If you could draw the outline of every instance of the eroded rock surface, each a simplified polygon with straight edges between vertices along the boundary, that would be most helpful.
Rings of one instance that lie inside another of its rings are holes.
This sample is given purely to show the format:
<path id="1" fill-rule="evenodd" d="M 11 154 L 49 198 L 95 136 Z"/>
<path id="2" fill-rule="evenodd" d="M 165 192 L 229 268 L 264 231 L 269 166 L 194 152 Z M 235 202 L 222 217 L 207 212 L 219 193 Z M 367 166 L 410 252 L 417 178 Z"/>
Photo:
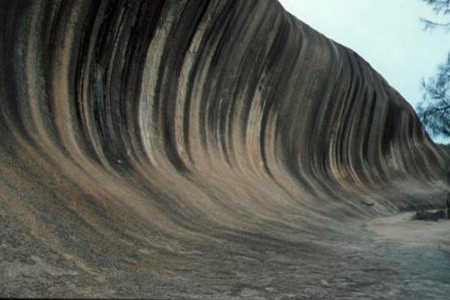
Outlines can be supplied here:
<path id="1" fill-rule="evenodd" d="M 443 189 L 440 154 L 423 130 L 413 110 L 397 92 L 356 53 L 332 41 L 285 12 L 277 1 L 264 0 L 34 1 L 0 1 L 0 101 L 0 296 L 53 296 L 162 297 L 185 299 L 276 299 L 358 297 L 381 299 L 388 296 L 386 284 L 402 284 L 394 268 L 387 268 L 381 273 L 366 271 L 360 266 L 377 266 L 379 257 L 357 263 L 373 250 L 354 250 L 349 244 L 361 238 L 363 220 L 407 208 L 419 202 L 438 202 Z M 350 263 L 342 273 L 335 262 Z M 392 295 L 410 293 L 392 288 Z"/>

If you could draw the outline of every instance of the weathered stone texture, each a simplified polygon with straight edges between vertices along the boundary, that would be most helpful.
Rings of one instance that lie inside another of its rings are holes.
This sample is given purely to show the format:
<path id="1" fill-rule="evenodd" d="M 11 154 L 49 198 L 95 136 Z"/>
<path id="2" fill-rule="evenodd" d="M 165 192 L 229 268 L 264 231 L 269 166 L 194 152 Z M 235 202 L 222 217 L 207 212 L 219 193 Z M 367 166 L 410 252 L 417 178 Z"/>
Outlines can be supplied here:
<path id="1" fill-rule="evenodd" d="M 70 1 L 21 1 L 0 1 L 0 102 L 0 216 L 40 247 L 73 262 L 81 270 L 94 275 L 111 267 L 177 271 L 190 254 L 203 247 L 253 247 L 257 245 L 291 245 L 313 253 L 318 246 L 309 241 L 331 235 L 349 234 L 346 224 L 351 220 L 392 212 L 429 199 L 427 195 L 439 192 L 441 157 L 421 126 L 413 110 L 398 93 L 357 54 L 320 34 L 284 11 L 278 2 L 266 0 Z M 254 293 L 250 288 L 241 293 Z"/>

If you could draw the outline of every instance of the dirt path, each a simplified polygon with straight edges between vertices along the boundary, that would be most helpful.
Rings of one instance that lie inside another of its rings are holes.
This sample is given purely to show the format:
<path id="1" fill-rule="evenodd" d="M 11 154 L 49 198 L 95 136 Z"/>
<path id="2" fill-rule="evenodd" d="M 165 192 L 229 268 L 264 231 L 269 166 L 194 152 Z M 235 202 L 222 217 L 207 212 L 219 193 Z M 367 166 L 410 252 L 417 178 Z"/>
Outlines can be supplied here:
<path id="1" fill-rule="evenodd" d="M 220 262 L 215 258 L 205 258 L 200 267 L 184 278 L 188 284 L 186 290 L 171 293 L 169 299 L 202 299 L 231 300 L 247 299 L 256 300 L 343 299 L 404 300 L 417 299 L 450 300 L 450 253 L 443 249 L 448 249 L 450 222 L 446 221 L 432 222 L 410 221 L 412 214 L 400 214 L 395 216 L 375 219 L 367 223 L 354 224 L 355 239 L 335 241 L 323 241 L 330 253 L 306 256 L 300 254 L 302 249 L 291 251 L 281 248 L 277 251 L 266 251 L 264 255 L 256 254 L 251 259 L 249 254 L 233 255 L 221 258 Z M 193 289 L 196 283 L 198 290 Z"/>
<path id="2" fill-rule="evenodd" d="M 99 282 L 75 267 L 62 270 L 56 269 L 57 263 L 39 251 L 31 256 L 25 244 L 18 242 L 18 235 L 8 235 L 2 238 L 5 231 L 0 232 L 0 281 L 0 295 L 15 297 L 40 297 L 44 296 L 61 297 L 93 297 L 120 298 L 125 297 L 178 300 L 241 300 L 278 300 L 331 299 L 348 300 L 352 299 L 395 300 L 425 299 L 450 300 L 450 253 L 442 249 L 448 249 L 445 240 L 450 241 L 448 234 L 450 221 L 433 222 L 409 221 L 411 214 L 402 214 L 392 217 L 375 219 L 367 223 L 363 221 L 347 226 L 353 232 L 348 239 L 330 239 L 326 237 L 319 237 L 317 250 L 312 251 L 310 245 L 255 245 L 253 249 L 226 249 L 213 251 L 206 249 L 197 257 L 192 258 L 193 264 L 173 275 L 165 275 L 148 272 L 128 272 L 112 269 L 104 270 L 105 281 Z"/>
<path id="3" fill-rule="evenodd" d="M 403 213 L 393 216 L 380 218 L 370 221 L 367 225 L 367 229 L 377 234 L 375 241 L 379 243 L 393 243 L 414 246 L 426 246 L 450 252 L 450 220 L 428 221 L 424 221 L 412 220 L 414 213 Z"/>

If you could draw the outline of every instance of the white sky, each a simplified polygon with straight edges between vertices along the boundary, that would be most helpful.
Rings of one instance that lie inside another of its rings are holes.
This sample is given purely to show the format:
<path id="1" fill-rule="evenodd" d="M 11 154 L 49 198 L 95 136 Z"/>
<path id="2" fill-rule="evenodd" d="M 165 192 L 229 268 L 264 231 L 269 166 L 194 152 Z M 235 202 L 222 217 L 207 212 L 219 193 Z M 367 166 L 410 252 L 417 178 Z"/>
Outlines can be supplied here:
<path id="1" fill-rule="evenodd" d="M 373 66 L 395 88 L 414 106 L 422 99 L 422 92 L 420 84 L 422 78 L 431 76 L 436 72 L 438 64 L 444 62 L 450 49 L 450 34 L 438 29 L 431 31 L 424 31 L 420 18 L 437 19 L 430 8 L 420 0 L 280 0 L 281 4 L 293 15 L 330 38 L 354 50 Z"/>

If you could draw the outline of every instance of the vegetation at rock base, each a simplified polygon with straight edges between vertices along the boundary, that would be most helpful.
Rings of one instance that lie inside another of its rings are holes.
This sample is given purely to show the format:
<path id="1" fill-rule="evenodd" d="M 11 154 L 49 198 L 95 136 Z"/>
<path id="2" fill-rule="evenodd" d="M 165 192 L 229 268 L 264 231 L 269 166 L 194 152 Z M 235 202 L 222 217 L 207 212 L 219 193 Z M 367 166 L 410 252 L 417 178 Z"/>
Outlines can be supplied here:
<path id="1" fill-rule="evenodd" d="M 448 211 L 447 207 L 442 209 L 437 209 L 431 210 L 421 209 L 417 210 L 415 215 L 414 215 L 413 219 L 417 220 L 430 221 L 437 221 L 440 219 L 448 219 Z"/>

